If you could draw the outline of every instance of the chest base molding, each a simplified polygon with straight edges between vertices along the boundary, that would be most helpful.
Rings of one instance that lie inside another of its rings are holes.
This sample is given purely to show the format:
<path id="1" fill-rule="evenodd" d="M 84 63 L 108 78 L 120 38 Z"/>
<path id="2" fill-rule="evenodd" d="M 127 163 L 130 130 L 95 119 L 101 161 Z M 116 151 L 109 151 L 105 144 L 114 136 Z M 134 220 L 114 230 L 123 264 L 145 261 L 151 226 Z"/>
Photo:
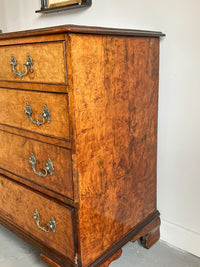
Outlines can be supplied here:
<path id="1" fill-rule="evenodd" d="M 160 236 L 160 215 L 159 211 L 155 211 L 143 221 L 140 223 L 107 250 L 99 257 L 94 261 L 86 267 L 107 267 L 110 263 L 118 258 L 121 254 L 121 250 L 124 245 L 130 241 L 134 242 L 140 239 L 143 246 L 148 249 L 152 246 L 159 240 Z M 40 250 L 41 254 L 41 259 L 46 263 L 53 267 L 81 267 L 80 263 L 76 257 L 73 263 L 67 258 L 61 254 L 49 247 L 49 248 L 44 245 L 39 241 L 30 236 L 23 232 L 13 224 L 5 220 L 4 218 L 0 217 L 0 224 L 1 224 L 8 229 L 24 240 L 28 242 L 35 247 Z"/>

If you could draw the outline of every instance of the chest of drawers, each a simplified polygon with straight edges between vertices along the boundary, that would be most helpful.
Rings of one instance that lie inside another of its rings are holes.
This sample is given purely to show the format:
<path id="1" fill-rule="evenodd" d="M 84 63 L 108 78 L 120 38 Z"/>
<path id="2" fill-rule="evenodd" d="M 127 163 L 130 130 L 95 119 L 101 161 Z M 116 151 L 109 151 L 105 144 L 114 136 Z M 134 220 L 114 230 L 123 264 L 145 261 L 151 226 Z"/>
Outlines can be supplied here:
<path id="1" fill-rule="evenodd" d="M 159 70 L 159 38 L 164 35 L 159 32 L 138 31 L 66 25 L 59 27 L 4 34 L 0 35 L 0 140 L 1 144 L 0 155 L 0 223 L 41 250 L 41 258 L 50 265 L 67 267 L 78 266 L 106 266 L 120 255 L 123 245 L 132 240 L 133 242 L 140 238 L 144 246 L 150 248 L 159 238 L 160 219 L 156 206 L 156 175 L 157 129 L 158 78 Z"/>

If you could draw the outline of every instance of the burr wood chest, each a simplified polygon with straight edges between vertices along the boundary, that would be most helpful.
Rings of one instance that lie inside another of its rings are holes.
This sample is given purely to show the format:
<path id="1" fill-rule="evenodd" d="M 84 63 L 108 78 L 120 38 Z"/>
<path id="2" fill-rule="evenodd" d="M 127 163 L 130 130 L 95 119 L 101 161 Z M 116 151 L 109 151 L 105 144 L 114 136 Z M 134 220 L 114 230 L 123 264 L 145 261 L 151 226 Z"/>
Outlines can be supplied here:
<path id="1" fill-rule="evenodd" d="M 160 219 L 156 206 L 157 111 L 158 107 L 159 42 L 162 33 L 156 32 L 66 25 L 52 28 L 10 33 L 0 35 L 0 181 L 0 223 L 39 249 L 43 260 L 51 266 L 81 267 L 106 266 L 120 255 L 122 246 L 129 241 L 135 241 L 140 238 L 144 246 L 150 248 L 159 238 Z"/>

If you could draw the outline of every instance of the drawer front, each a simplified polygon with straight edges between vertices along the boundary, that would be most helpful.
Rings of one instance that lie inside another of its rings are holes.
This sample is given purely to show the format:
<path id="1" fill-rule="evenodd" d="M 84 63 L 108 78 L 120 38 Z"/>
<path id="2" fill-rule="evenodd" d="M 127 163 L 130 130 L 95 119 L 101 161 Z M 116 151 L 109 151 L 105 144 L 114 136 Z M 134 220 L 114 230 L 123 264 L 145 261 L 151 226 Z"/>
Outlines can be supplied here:
<path id="1" fill-rule="evenodd" d="M 65 255 L 72 260 L 74 259 L 74 250 L 75 246 L 74 231 L 74 209 L 65 207 L 40 195 L 33 191 L 16 183 L 11 181 L 0 175 L 0 216 L 4 218 L 30 235 L 40 240 L 40 241 L 53 248 Z M 52 227 L 53 230 L 56 225 L 55 232 L 51 230 L 48 232 L 44 232 L 49 230 L 48 222 Z M 38 220 L 38 215 L 40 216 L 40 220 Z M 43 226 L 43 229 L 39 228 Z M 51 216 L 53 218 L 51 221 Z"/>
<path id="2" fill-rule="evenodd" d="M 13 126 L 18 128 L 35 132 L 42 134 L 60 138 L 67 140 L 71 139 L 70 138 L 69 127 L 69 120 L 68 99 L 67 94 L 57 94 L 36 92 L 24 91 L 20 90 L 0 89 L 0 123 L 3 124 Z M 50 114 L 48 123 L 47 119 L 43 120 L 40 114 L 46 112 L 45 105 L 48 109 Z M 32 112 L 30 117 L 36 122 L 32 122 L 28 115 L 24 113 L 27 108 L 27 102 L 28 102 Z M 45 124 L 38 126 L 37 121 Z"/>
<path id="3" fill-rule="evenodd" d="M 7 170 L 14 174 L 48 189 L 55 192 L 65 196 L 73 200 L 73 187 L 72 172 L 71 151 L 67 149 L 62 148 L 52 145 L 38 141 L 26 138 L 25 137 L 2 131 L 0 131 L 0 141 L 1 145 L 0 154 L 0 168 Z M 47 165 L 47 163 L 49 167 L 52 163 L 53 169 L 51 175 L 49 171 L 44 169 Z M 34 155 L 36 164 L 33 164 L 33 157 Z M 48 164 L 50 160 L 51 164 Z"/>
<path id="4" fill-rule="evenodd" d="M 38 83 L 45 83 L 66 84 L 66 79 L 65 56 L 65 42 L 53 42 L 51 43 L 27 44 L 28 45 L 0 46 L 0 66 L 4 66 L 0 68 L 0 80 L 5 81 L 27 82 Z M 31 72 L 29 68 L 30 65 L 26 65 L 27 61 L 28 61 L 27 54 L 30 56 L 33 63 Z M 23 76 L 19 77 L 19 72 L 26 73 L 26 69 L 27 67 L 27 74 Z M 17 61 L 17 66 L 14 62 L 14 59 Z M 15 57 L 12 59 L 12 54 Z M 12 60 L 13 63 L 13 64 L 10 64 Z M 16 75 L 15 71 L 18 73 Z M 15 70 L 12 69 L 15 68 Z"/>

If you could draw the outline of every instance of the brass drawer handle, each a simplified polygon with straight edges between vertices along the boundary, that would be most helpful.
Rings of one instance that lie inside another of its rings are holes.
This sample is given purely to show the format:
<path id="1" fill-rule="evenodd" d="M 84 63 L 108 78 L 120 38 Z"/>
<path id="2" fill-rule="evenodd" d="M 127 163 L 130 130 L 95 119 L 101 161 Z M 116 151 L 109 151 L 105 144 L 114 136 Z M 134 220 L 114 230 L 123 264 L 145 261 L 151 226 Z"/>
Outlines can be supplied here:
<path id="1" fill-rule="evenodd" d="M 43 226 L 40 226 L 40 216 L 36 208 L 35 210 L 34 217 L 33 217 L 36 221 L 36 223 L 38 227 L 39 228 L 43 231 L 46 232 L 50 232 L 52 230 L 55 234 L 56 227 L 56 223 L 53 217 L 52 216 L 49 223 L 47 223 L 47 227 Z"/>
<path id="2" fill-rule="evenodd" d="M 33 62 L 32 58 L 28 55 L 30 54 L 27 54 L 27 61 L 22 65 L 25 67 L 25 71 L 24 73 L 19 71 L 19 73 L 16 69 L 17 65 L 18 65 L 17 61 L 13 55 L 11 55 L 11 60 L 10 65 L 12 66 L 13 70 L 13 72 L 21 78 L 22 77 L 27 75 L 28 71 L 29 70 L 32 74 L 33 72 L 33 68 L 32 68 L 34 63 Z"/>
<path id="3" fill-rule="evenodd" d="M 25 110 L 25 113 L 31 121 L 35 124 L 37 124 L 37 126 L 39 126 L 45 123 L 45 119 L 49 124 L 50 122 L 50 118 L 51 114 L 50 114 L 49 110 L 46 105 L 44 105 L 44 109 L 43 113 L 40 114 L 40 115 L 42 119 L 42 121 L 37 120 L 33 120 L 31 116 L 32 115 L 32 111 L 30 106 L 28 102 L 27 103 Z"/>
<path id="4" fill-rule="evenodd" d="M 29 162 L 32 166 L 34 173 L 38 175 L 40 177 L 46 177 L 48 173 L 48 171 L 51 176 L 52 174 L 54 169 L 53 166 L 51 159 L 49 157 L 47 164 L 46 162 L 46 166 L 42 169 L 46 172 L 44 173 L 36 171 L 35 167 L 36 163 L 36 161 L 35 157 L 33 153 L 31 153 L 31 158 L 30 156 Z"/>

